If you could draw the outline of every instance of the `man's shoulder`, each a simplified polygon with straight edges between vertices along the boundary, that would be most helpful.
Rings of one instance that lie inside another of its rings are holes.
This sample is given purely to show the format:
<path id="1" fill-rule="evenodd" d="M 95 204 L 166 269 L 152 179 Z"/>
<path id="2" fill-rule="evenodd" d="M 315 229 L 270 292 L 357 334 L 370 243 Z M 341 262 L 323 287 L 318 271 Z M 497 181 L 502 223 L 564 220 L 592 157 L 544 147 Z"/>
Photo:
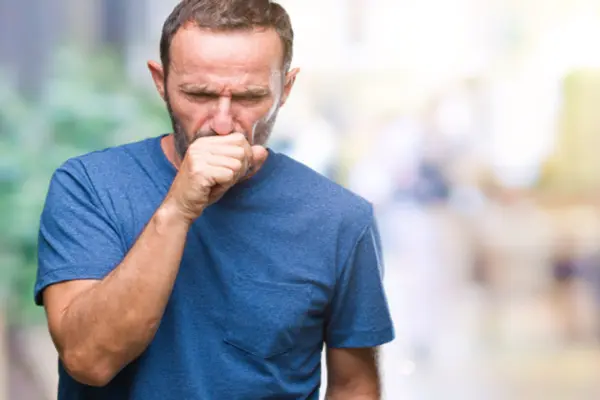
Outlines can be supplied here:
<path id="1" fill-rule="evenodd" d="M 88 175 L 114 178 L 114 174 L 120 171 L 126 171 L 126 167 L 130 164 L 138 162 L 142 158 L 149 156 L 152 144 L 160 139 L 160 137 L 152 137 L 123 144 L 111 146 L 81 154 L 70 158 L 61 164 L 58 170 L 64 171 L 76 176 L 81 173 Z"/>
<path id="2" fill-rule="evenodd" d="M 151 146 L 161 139 L 158 137 L 151 137 L 123 144 L 108 147 L 98 150 L 86 153 L 75 158 L 80 160 L 85 166 L 94 166 L 98 164 L 103 164 L 107 162 L 111 163 L 128 160 L 148 154 L 151 149 Z"/>
<path id="3" fill-rule="evenodd" d="M 306 207 L 311 207 L 318 211 L 321 210 L 326 214 L 332 216 L 337 216 L 343 220 L 350 219 L 354 221 L 358 221 L 362 224 L 367 224 L 372 220 L 373 214 L 372 204 L 368 200 L 303 164 L 285 155 L 280 155 L 283 165 L 284 177 L 290 184 L 289 191 L 292 196 L 301 196 Z"/>

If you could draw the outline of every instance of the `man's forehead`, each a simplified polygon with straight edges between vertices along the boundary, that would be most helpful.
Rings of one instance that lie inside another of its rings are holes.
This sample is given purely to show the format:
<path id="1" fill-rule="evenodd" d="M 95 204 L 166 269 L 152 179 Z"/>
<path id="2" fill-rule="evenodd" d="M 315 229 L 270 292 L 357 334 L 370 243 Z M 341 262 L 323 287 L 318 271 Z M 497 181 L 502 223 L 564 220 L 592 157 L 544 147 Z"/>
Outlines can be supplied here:
<path id="1" fill-rule="evenodd" d="M 217 31 L 202 29 L 196 26 L 189 26 L 181 29 L 176 33 L 171 45 L 171 68 L 181 75 L 192 75 L 199 74 L 221 78 L 229 77 L 236 78 L 241 81 L 251 79 L 262 79 L 268 81 L 275 77 L 281 78 L 283 47 L 277 33 L 273 29 L 251 30 Z"/>

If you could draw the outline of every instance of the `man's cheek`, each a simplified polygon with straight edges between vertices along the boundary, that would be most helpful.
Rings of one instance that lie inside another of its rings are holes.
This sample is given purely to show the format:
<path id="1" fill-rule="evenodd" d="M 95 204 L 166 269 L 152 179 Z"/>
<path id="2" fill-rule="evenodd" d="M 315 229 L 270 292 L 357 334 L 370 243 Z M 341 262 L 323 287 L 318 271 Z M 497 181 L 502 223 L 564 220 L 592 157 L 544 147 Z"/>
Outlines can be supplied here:
<path id="1" fill-rule="evenodd" d="M 272 120 L 276 117 L 277 109 L 275 112 L 270 114 L 270 118 L 268 119 L 264 118 L 264 117 L 255 122 L 252 128 L 251 144 L 265 145 L 271 132 L 272 126 L 274 121 Z"/>
<path id="2" fill-rule="evenodd" d="M 259 118 L 253 125 L 251 129 L 251 134 L 249 138 L 248 139 L 251 145 L 257 144 L 256 142 L 256 138 L 257 130 L 261 129 L 260 128 L 261 121 Z"/>
<path id="3" fill-rule="evenodd" d="M 186 111 L 180 115 L 179 119 L 181 122 L 182 126 L 188 134 L 194 134 L 202 130 L 203 125 L 206 119 L 204 115 L 200 110 L 193 110 L 191 109 Z"/>
<path id="4" fill-rule="evenodd" d="M 266 114 L 262 119 L 266 122 L 270 121 L 278 110 L 281 101 L 282 95 L 280 94 L 275 97 L 275 98 Z"/>

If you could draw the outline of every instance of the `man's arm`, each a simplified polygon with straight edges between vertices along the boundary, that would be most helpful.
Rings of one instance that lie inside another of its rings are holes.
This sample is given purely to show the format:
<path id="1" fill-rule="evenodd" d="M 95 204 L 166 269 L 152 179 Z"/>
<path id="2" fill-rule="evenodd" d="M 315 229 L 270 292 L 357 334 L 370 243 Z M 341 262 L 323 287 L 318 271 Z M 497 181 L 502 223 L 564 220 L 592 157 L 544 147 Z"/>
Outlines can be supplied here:
<path id="1" fill-rule="evenodd" d="M 175 212 L 166 208 L 159 208 L 121 264 L 117 267 L 103 280 L 70 281 L 50 286 L 44 291 L 44 300 L 50 332 L 64 366 L 73 378 L 85 384 L 96 386 L 104 386 L 125 366 L 143 352 L 155 335 L 173 287 L 178 270 L 189 225 L 181 220 Z"/>
<path id="2" fill-rule="evenodd" d="M 381 398 L 380 382 L 377 361 L 377 351 L 378 347 L 394 339 L 394 330 L 383 286 L 379 235 L 371 208 L 369 214 L 370 222 L 363 230 L 347 260 L 343 265 L 336 286 L 336 290 L 328 309 L 325 336 L 327 347 L 328 388 L 327 399 L 373 400 Z"/>
<path id="3" fill-rule="evenodd" d="M 326 400 L 379 400 L 381 396 L 380 382 L 377 361 L 377 352 L 376 348 L 328 348 L 326 356 L 328 380 L 328 384 L 326 396 Z"/>

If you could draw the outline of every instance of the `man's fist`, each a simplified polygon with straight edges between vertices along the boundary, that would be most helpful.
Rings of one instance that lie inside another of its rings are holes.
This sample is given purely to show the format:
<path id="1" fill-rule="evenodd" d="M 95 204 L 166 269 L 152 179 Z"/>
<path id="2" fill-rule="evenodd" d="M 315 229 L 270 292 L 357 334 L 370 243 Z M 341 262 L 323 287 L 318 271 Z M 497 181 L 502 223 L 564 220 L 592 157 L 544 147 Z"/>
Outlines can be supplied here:
<path id="1" fill-rule="evenodd" d="M 224 136 L 213 136 L 196 139 L 189 147 L 167 197 L 187 221 L 192 222 L 201 215 L 204 209 L 221 198 L 227 190 L 242 179 L 247 178 L 249 174 L 255 174 L 262 166 L 268 156 L 268 152 L 263 146 L 251 146 L 243 134 L 237 133 Z"/>

